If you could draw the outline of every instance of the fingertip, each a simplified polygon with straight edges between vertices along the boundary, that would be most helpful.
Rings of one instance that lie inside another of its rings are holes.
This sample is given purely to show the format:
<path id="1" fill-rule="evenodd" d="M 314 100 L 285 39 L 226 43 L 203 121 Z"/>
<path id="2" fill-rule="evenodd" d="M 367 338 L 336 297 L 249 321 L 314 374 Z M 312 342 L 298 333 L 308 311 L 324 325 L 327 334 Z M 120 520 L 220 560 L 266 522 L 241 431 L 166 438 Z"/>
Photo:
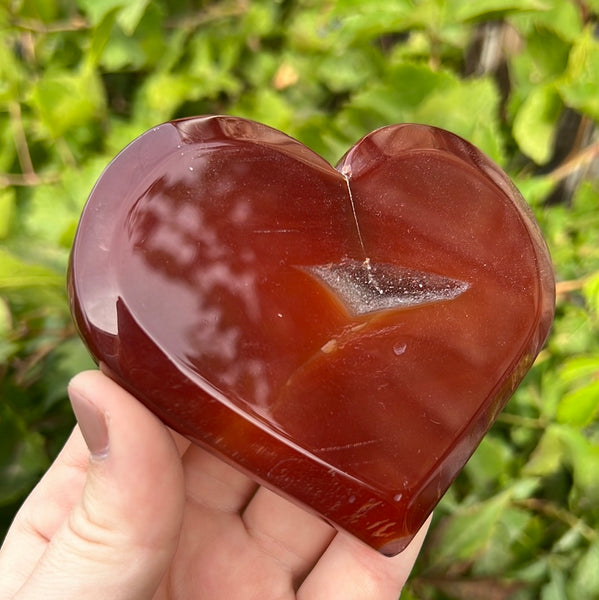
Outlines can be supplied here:
<path id="1" fill-rule="evenodd" d="M 82 393 L 76 385 L 68 389 L 70 402 L 81 432 L 88 448 L 92 458 L 97 459 L 103 459 L 108 456 L 109 446 L 109 437 L 108 426 L 105 413 Z"/>
<path id="2" fill-rule="evenodd" d="M 91 369 L 79 372 L 71 378 L 68 385 L 68 389 L 75 389 L 84 391 L 91 385 L 100 380 L 107 379 L 107 376 L 103 374 L 100 370 L 94 369 Z"/>

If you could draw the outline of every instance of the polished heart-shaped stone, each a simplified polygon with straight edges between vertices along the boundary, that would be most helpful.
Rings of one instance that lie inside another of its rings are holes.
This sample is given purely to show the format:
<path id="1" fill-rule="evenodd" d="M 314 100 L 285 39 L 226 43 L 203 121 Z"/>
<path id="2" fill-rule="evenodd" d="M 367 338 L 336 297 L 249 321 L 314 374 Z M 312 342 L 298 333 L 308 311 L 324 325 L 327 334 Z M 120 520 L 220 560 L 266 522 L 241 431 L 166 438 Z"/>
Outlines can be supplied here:
<path id="1" fill-rule="evenodd" d="M 297 141 L 269 127 L 235 117 L 207 116 L 169 122 L 146 132 L 118 155 L 99 179 L 83 212 L 71 256 L 69 287 L 72 311 L 80 333 L 100 367 L 144 403 L 168 425 L 276 491 L 306 507 L 385 554 L 393 555 L 405 547 L 468 459 L 533 362 L 549 331 L 554 308 L 554 281 L 547 249 L 530 211 L 505 174 L 471 144 L 448 132 L 424 125 L 398 125 L 381 128 L 359 141 L 335 168 Z"/>

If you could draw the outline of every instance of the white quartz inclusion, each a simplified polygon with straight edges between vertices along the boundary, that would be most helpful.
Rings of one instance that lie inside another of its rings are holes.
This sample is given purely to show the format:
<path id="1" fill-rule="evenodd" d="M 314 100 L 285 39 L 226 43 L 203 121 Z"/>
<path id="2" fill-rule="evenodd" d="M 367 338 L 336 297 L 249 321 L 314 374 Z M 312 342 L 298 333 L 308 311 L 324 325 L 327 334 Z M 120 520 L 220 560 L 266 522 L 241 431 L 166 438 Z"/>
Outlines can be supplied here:
<path id="1" fill-rule="evenodd" d="M 329 287 L 346 307 L 349 312 L 356 316 L 387 310 L 411 308 L 420 305 L 451 300 L 465 292 L 469 288 L 469 283 L 435 274 L 411 269 L 388 263 L 372 263 L 367 259 L 363 261 L 349 259 L 336 263 L 303 267 L 303 269 Z"/>

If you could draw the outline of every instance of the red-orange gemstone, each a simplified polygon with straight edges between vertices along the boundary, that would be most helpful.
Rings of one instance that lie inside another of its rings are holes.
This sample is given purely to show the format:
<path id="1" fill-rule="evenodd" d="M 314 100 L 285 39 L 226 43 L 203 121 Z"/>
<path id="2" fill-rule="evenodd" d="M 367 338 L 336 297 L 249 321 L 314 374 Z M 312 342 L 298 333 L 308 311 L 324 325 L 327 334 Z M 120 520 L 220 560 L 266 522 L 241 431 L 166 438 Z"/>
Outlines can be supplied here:
<path id="1" fill-rule="evenodd" d="M 81 219 L 71 257 L 69 288 L 73 314 L 81 335 L 100 366 L 175 430 L 250 474 L 253 478 L 312 510 L 386 555 L 396 554 L 406 546 L 466 462 L 531 365 L 546 338 L 554 311 L 554 281 L 548 252 L 533 217 L 507 176 L 475 147 L 449 132 L 422 125 L 395 125 L 375 131 L 358 142 L 335 168 L 294 139 L 265 126 L 234 117 L 199 117 L 162 124 L 138 138 L 109 165 L 92 192 Z"/>

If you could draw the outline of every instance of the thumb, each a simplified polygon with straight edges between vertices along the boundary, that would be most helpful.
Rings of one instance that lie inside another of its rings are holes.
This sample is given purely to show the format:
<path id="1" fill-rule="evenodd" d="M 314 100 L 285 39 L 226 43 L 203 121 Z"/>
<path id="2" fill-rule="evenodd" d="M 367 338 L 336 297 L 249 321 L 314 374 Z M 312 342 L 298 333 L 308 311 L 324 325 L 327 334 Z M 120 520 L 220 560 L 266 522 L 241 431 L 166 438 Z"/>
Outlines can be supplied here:
<path id="1" fill-rule="evenodd" d="M 86 372 L 75 377 L 69 387 L 69 395 L 79 426 L 90 452 L 85 484 L 80 498 L 53 537 L 17 598 L 69 599 L 73 598 L 127 600 L 152 598 L 175 552 L 182 520 L 184 497 L 183 477 L 180 459 L 173 439 L 165 426 L 140 403 L 100 372 Z"/>

